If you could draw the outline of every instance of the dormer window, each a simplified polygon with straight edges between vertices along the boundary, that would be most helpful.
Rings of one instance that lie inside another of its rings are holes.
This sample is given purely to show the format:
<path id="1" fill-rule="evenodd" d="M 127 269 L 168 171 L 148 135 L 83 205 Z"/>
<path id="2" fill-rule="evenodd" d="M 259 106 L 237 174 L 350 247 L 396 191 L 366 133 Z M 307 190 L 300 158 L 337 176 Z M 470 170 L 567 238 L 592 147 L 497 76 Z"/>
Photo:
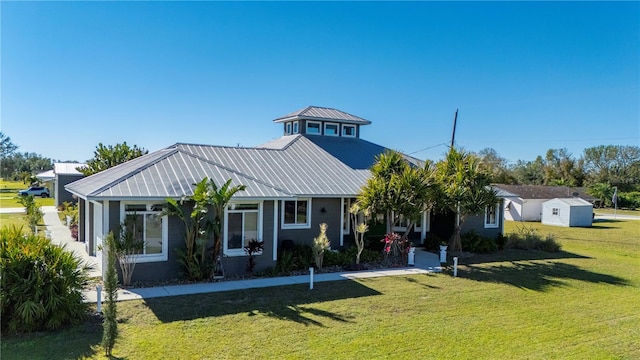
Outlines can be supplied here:
<path id="1" fill-rule="evenodd" d="M 324 135 L 329 136 L 338 136 L 339 134 L 339 124 L 333 123 L 325 123 L 324 126 Z"/>
<path id="2" fill-rule="evenodd" d="M 298 134 L 299 132 L 299 123 L 298 121 L 294 121 L 293 124 L 292 133 L 294 134 Z"/>
<path id="3" fill-rule="evenodd" d="M 315 134 L 320 135 L 321 133 L 321 124 L 322 123 L 318 122 L 307 121 L 307 126 L 306 133 L 309 134 Z"/>
<path id="4" fill-rule="evenodd" d="M 356 131 L 355 126 L 351 125 L 343 125 L 342 128 L 342 136 L 345 137 L 355 137 L 356 135 Z"/>
<path id="5" fill-rule="evenodd" d="M 285 128 L 285 133 L 286 135 L 290 135 L 291 133 L 292 128 L 291 130 L 292 124 L 290 123 L 286 123 Z"/>

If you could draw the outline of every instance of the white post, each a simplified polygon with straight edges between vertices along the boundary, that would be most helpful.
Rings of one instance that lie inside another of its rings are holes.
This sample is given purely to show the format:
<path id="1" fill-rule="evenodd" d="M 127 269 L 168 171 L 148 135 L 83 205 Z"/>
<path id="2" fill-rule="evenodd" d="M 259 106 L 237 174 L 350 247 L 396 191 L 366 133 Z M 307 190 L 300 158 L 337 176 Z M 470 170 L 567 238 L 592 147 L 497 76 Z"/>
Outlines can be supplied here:
<path id="1" fill-rule="evenodd" d="M 412 247 L 409 248 L 408 259 L 408 265 L 410 266 L 414 266 L 415 264 L 415 247 L 410 246 Z"/>
<path id="2" fill-rule="evenodd" d="M 454 257 L 453 259 L 454 261 L 454 265 L 453 276 L 456 277 L 457 277 L 457 271 L 458 261 L 458 257 Z"/>
<path id="3" fill-rule="evenodd" d="M 99 284 L 96 288 L 97 296 L 97 312 L 99 313 L 103 312 L 101 310 L 101 296 L 102 286 L 100 285 Z"/>
<path id="4" fill-rule="evenodd" d="M 310 276 L 310 284 L 309 286 L 310 290 L 313 290 L 314 278 L 314 268 L 312 267 L 309 268 Z"/>

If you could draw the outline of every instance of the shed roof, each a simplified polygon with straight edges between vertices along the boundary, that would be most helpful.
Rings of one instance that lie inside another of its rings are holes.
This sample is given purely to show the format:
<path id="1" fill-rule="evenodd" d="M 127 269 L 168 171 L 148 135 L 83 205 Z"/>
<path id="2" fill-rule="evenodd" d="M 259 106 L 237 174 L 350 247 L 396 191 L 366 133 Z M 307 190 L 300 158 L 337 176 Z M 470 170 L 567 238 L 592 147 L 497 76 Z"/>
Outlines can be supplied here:
<path id="1" fill-rule="evenodd" d="M 65 162 L 63 163 L 54 163 L 54 170 L 55 174 L 60 175 L 81 175 L 83 174 L 76 169 L 87 165 L 83 163 L 69 163 Z"/>
<path id="2" fill-rule="evenodd" d="M 372 124 L 370 121 L 354 115 L 333 108 L 314 106 L 308 106 L 272 120 L 277 123 L 301 119 L 331 121 L 364 125 Z"/>
<path id="3" fill-rule="evenodd" d="M 493 184 L 494 187 L 505 191 L 523 199 L 542 199 L 565 198 L 577 197 L 589 201 L 594 201 L 598 199 L 586 193 L 586 188 L 582 187 L 553 186 L 535 185 L 517 185 Z"/>
<path id="4" fill-rule="evenodd" d="M 568 205 L 572 207 L 577 206 L 584 206 L 593 207 L 593 204 L 587 201 L 580 198 L 555 198 L 545 202 L 545 203 L 554 202 L 561 202 Z"/>

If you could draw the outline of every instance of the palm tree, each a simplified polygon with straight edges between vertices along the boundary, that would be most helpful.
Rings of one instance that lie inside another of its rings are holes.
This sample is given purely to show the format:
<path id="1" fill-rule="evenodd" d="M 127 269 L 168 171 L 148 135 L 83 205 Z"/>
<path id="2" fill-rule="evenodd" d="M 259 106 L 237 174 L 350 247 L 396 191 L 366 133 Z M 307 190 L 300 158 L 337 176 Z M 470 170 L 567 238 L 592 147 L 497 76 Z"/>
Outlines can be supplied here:
<path id="1" fill-rule="evenodd" d="M 445 159 L 437 164 L 437 176 L 441 186 L 442 192 L 439 203 L 441 208 L 448 208 L 456 214 L 456 221 L 453 234 L 449 241 L 450 251 L 462 251 L 460 231 L 462 225 L 468 216 L 482 214 L 488 206 L 494 205 L 497 201 L 496 193 L 490 186 L 490 175 L 481 169 L 479 158 L 469 153 L 451 148 Z"/>
<path id="2" fill-rule="evenodd" d="M 217 262 L 220 258 L 221 248 L 222 232 L 224 228 L 224 211 L 232 197 L 238 192 L 246 189 L 246 185 L 239 185 L 231 187 L 232 180 L 230 179 L 219 188 L 217 186 L 213 180 L 209 181 L 210 191 L 208 195 L 209 203 L 213 206 L 215 211 L 214 226 L 214 244 L 213 259 Z"/>
<path id="3" fill-rule="evenodd" d="M 613 192 L 613 188 L 607 183 L 596 183 L 591 185 L 589 189 L 589 193 L 593 196 L 599 199 L 599 206 L 600 208 L 610 203 L 610 199 L 612 198 Z"/>
<path id="4" fill-rule="evenodd" d="M 411 167 L 401 154 L 395 151 L 388 151 L 377 156 L 376 162 L 371 169 L 371 176 L 359 195 L 358 200 L 360 209 L 365 210 L 372 214 L 384 214 L 386 221 L 386 232 L 391 233 L 394 225 L 401 215 L 408 220 L 407 227 L 402 240 L 406 240 L 414 225 L 420 218 L 423 212 L 427 210 L 435 203 L 437 188 L 434 176 L 434 168 L 432 162 L 427 162 L 424 168 Z"/>

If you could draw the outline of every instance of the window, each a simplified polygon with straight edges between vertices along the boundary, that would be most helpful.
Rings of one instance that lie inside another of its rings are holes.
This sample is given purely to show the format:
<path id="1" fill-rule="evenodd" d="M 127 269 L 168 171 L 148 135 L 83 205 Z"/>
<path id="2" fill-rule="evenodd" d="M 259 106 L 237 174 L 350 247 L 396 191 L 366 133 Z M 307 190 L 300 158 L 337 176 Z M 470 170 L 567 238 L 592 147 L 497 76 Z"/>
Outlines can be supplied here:
<path id="1" fill-rule="evenodd" d="M 356 135 L 355 126 L 347 125 L 342 125 L 342 136 L 345 137 L 355 137 Z"/>
<path id="2" fill-rule="evenodd" d="M 140 245 L 137 255 L 137 262 L 144 262 L 165 261 L 168 259 L 167 228 L 167 223 L 166 216 L 161 216 L 162 212 L 162 204 L 152 204 L 138 203 L 136 204 L 124 203 L 121 205 L 122 215 L 121 220 L 124 224 L 127 230 L 132 234 L 134 241 Z"/>
<path id="3" fill-rule="evenodd" d="M 559 216 L 559 208 L 552 208 L 552 215 L 557 216 Z"/>
<path id="4" fill-rule="evenodd" d="M 486 207 L 485 212 L 484 228 L 496 228 L 499 226 L 498 221 L 499 207 L 498 209 L 499 204 L 494 204 L 496 205 L 491 205 Z"/>
<path id="5" fill-rule="evenodd" d="M 338 130 L 339 126 L 338 124 L 330 123 L 325 123 L 324 128 L 324 135 L 331 136 L 338 136 L 339 134 Z"/>
<path id="6" fill-rule="evenodd" d="M 298 134 L 299 130 L 299 125 L 298 121 L 294 121 L 293 124 L 293 128 L 292 133 L 294 134 Z"/>
<path id="7" fill-rule="evenodd" d="M 248 245 L 251 240 L 262 241 L 261 210 L 261 203 L 232 203 L 228 205 L 225 215 L 225 220 L 224 243 L 223 250 L 225 255 L 232 256 L 245 256 L 244 247 Z"/>
<path id="8" fill-rule="evenodd" d="M 343 234 L 348 235 L 350 234 L 351 226 L 351 215 L 349 211 L 350 209 L 351 203 L 351 199 L 347 198 L 346 198 L 344 199 L 343 200 L 343 219 L 342 223 L 343 229 Z"/>
<path id="9" fill-rule="evenodd" d="M 306 133 L 309 134 L 321 134 L 320 128 L 321 130 L 321 124 L 318 122 L 307 121 L 307 128 Z"/>
<path id="10" fill-rule="evenodd" d="M 292 124 L 290 123 L 286 123 L 285 126 L 285 134 L 290 135 L 291 133 L 291 128 Z"/>
<path id="11" fill-rule="evenodd" d="M 397 218 L 393 217 L 395 218 L 395 222 L 393 227 L 393 231 L 406 231 L 409 224 L 409 220 L 402 215 L 399 215 Z M 421 231 L 422 229 L 422 221 L 423 216 L 422 215 L 420 220 L 414 223 L 414 227 L 412 231 L 417 232 Z"/>
<path id="12" fill-rule="evenodd" d="M 311 199 L 299 199 L 297 200 L 287 200 L 283 201 L 282 228 L 310 228 L 310 221 Z"/>

